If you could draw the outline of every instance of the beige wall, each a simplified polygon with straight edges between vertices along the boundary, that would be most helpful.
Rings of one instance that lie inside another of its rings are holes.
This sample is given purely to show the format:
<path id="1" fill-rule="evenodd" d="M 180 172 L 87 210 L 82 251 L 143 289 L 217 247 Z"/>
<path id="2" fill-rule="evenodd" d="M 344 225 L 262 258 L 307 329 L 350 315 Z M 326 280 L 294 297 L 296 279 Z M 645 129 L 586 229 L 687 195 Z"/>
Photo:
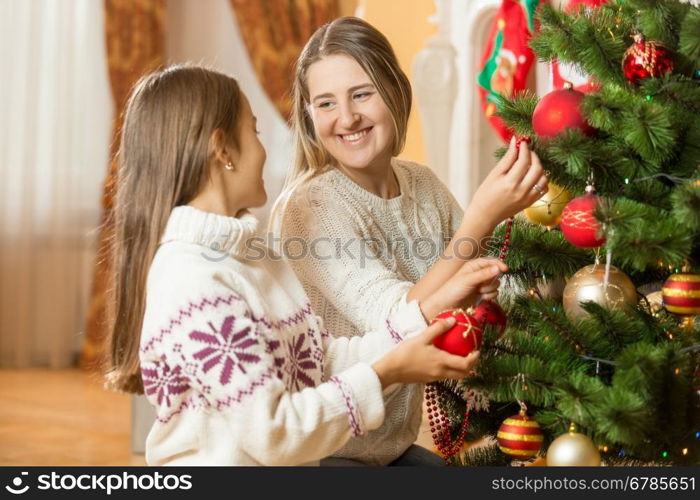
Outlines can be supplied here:
<path id="1" fill-rule="evenodd" d="M 436 32 L 436 27 L 426 21 L 435 11 L 434 0 L 359 0 L 359 6 L 364 12 L 363 17 L 385 34 L 394 48 L 402 68 L 413 82 L 411 67 L 414 58 L 418 51 L 422 49 L 427 38 Z M 401 156 L 405 158 L 425 163 L 426 158 L 415 93 L 414 102 L 409 124 L 406 146 Z"/>

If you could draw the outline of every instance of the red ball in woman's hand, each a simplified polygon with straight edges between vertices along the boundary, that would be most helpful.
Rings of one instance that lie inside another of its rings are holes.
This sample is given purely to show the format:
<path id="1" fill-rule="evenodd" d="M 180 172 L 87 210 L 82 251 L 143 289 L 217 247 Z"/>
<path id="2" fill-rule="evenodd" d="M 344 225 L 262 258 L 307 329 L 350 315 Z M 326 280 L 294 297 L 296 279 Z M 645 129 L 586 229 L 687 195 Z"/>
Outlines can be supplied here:
<path id="1" fill-rule="evenodd" d="M 456 318 L 456 323 L 451 329 L 437 337 L 433 340 L 433 344 L 438 348 L 455 355 L 466 356 L 473 351 L 478 350 L 481 346 L 483 334 L 483 324 L 473 316 L 473 310 L 470 309 L 467 313 L 461 309 L 448 310 L 438 314 L 432 322 L 441 319 L 452 317 Z"/>

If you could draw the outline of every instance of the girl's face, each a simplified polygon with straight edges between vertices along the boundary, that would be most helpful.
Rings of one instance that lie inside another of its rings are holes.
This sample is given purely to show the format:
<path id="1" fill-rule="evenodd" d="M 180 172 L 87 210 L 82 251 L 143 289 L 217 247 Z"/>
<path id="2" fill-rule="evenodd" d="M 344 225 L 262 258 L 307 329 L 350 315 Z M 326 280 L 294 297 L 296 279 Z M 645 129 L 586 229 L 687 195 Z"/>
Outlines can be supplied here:
<path id="1" fill-rule="evenodd" d="M 264 185 L 263 176 L 263 168 L 266 158 L 266 152 L 259 140 L 256 124 L 257 120 L 253 114 L 247 98 L 242 94 L 242 99 L 238 129 L 238 146 L 232 154 L 233 172 L 226 172 L 234 175 L 223 176 L 228 180 L 228 189 L 231 196 L 235 198 L 243 208 L 247 208 L 263 206 L 267 200 L 267 196 Z"/>
<path id="2" fill-rule="evenodd" d="M 391 113 L 367 74 L 355 59 L 342 53 L 325 57 L 309 66 L 307 73 L 307 82 L 310 98 L 308 109 L 313 122 L 316 135 L 321 143 L 342 167 L 358 169 L 378 169 L 389 168 L 395 132 Z"/>

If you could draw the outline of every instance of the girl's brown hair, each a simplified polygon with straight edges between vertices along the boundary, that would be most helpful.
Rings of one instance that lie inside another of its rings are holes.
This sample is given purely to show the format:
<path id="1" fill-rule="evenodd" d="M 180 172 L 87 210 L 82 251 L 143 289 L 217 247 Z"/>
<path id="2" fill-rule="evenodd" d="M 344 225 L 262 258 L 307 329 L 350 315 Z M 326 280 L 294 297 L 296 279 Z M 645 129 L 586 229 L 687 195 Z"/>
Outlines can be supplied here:
<path id="1" fill-rule="evenodd" d="M 110 324 L 106 345 L 107 384 L 114 389 L 137 393 L 144 392 L 139 363 L 139 348 L 146 298 L 146 282 L 149 268 L 172 209 L 193 200 L 202 185 L 213 150 L 213 133 L 219 129 L 234 145 L 242 96 L 237 81 L 226 75 L 196 66 L 173 66 L 142 78 L 135 86 L 127 104 L 118 157 L 118 183 L 114 214 L 115 230 L 112 248 L 115 276 Z"/>
<path id="2" fill-rule="evenodd" d="M 307 43 L 297 62 L 293 91 L 292 123 L 295 137 L 295 153 L 294 164 L 287 178 L 287 187 L 291 188 L 300 180 L 311 177 L 332 163 L 332 159 L 316 136 L 311 118 L 307 110 L 310 100 L 307 82 L 307 73 L 310 66 L 327 55 L 342 54 L 352 57 L 365 71 L 390 111 L 393 119 L 395 131 L 392 155 L 398 155 L 404 146 L 408 121 L 412 103 L 412 96 L 410 82 L 400 67 L 394 51 L 385 36 L 370 24 L 358 18 L 352 17 L 342 17 L 318 29 Z"/>

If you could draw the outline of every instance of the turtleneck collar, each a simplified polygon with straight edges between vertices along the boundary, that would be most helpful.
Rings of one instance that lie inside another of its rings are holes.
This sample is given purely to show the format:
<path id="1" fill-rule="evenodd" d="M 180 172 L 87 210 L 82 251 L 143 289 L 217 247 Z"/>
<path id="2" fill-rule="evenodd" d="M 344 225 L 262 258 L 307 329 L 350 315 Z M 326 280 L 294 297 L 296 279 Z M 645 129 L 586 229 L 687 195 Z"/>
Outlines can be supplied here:
<path id="1" fill-rule="evenodd" d="M 232 217 L 206 212 L 190 206 L 178 206 L 173 209 L 160 242 L 161 244 L 172 241 L 178 241 L 200 245 L 216 252 L 227 253 L 235 257 L 240 257 L 246 254 L 246 242 L 255 235 L 258 229 L 258 219 L 246 210 L 241 217 Z"/>

